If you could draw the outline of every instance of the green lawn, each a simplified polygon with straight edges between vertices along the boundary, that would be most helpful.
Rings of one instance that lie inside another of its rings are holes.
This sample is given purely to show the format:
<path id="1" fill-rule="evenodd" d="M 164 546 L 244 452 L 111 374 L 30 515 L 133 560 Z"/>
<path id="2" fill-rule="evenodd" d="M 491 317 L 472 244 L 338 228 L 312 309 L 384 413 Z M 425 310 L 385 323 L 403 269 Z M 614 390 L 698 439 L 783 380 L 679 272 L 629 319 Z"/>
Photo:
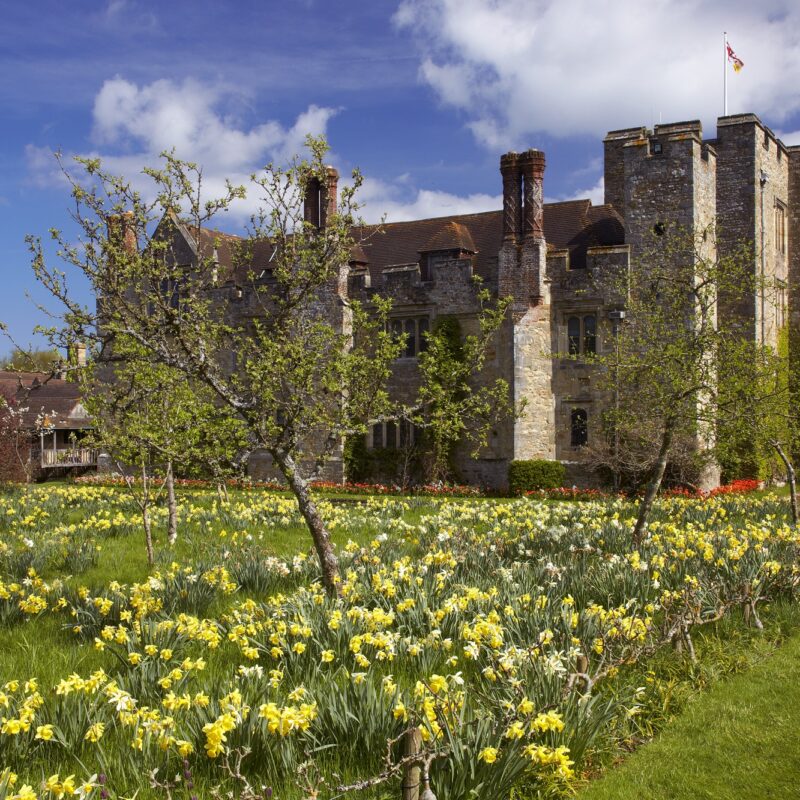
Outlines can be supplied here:
<path id="1" fill-rule="evenodd" d="M 317 709 L 309 735 L 274 738 L 255 713 L 236 720 L 228 747 L 254 747 L 249 770 L 285 798 L 301 796 L 292 776 L 310 753 L 329 781 L 346 782 L 375 774 L 384 764 L 386 741 L 400 730 L 394 704 L 414 710 L 420 679 L 451 675 L 465 717 L 483 721 L 453 727 L 461 748 L 452 769 L 437 765 L 432 781 L 441 800 L 489 796 L 519 800 L 572 795 L 572 785 L 540 767 L 527 772 L 520 745 L 505 733 L 523 691 L 564 719 L 563 729 L 530 740 L 550 756 L 567 746 L 578 774 L 605 775 L 579 793 L 579 799 L 791 797 L 800 766 L 792 761 L 795 724 L 800 715 L 800 609 L 792 578 L 800 537 L 782 525 L 787 505 L 768 496 L 700 501 L 666 500 L 657 507 L 658 536 L 644 556 L 661 562 L 660 582 L 631 557 L 627 529 L 634 507 L 619 501 L 577 503 L 411 497 L 334 502 L 322 497 L 320 506 L 347 570 L 347 591 L 335 605 L 307 590 L 316 569 L 297 555 L 312 544 L 292 502 L 261 491 L 231 492 L 231 504 L 220 504 L 213 492 L 181 488 L 179 538 L 175 546 L 166 544 L 164 508 L 154 511 L 156 565 L 148 568 L 137 508 L 122 490 L 52 486 L 0 495 L 0 581 L 46 580 L 47 610 L 0 603 L 0 686 L 13 694 L 11 711 L 0 707 L 0 722 L 14 718 L 28 679 L 35 676 L 44 699 L 26 736 L 0 731 L 0 774 L 7 765 L 38 788 L 50 774 L 112 774 L 114 796 L 161 797 L 142 777 L 155 767 L 176 771 L 184 762 L 152 740 L 135 753 L 130 728 L 100 695 L 59 694 L 56 687 L 73 672 L 85 677 L 101 668 L 149 714 L 171 720 L 175 698 L 206 692 L 210 707 L 177 708 L 176 736 L 187 737 L 199 797 L 233 788 L 224 771 L 205 751 L 207 725 L 216 725 L 233 686 L 253 709 L 271 697 L 284 710 L 308 692 Z M 694 633 L 698 662 L 664 645 L 639 661 L 618 629 L 635 603 L 658 603 L 662 590 L 684 591 L 687 575 L 695 576 L 697 604 L 732 595 L 743 580 L 764 581 L 766 558 L 788 582 L 758 583 L 770 603 L 760 605 L 764 631 L 745 625 L 738 604 L 721 620 Z M 564 703 L 571 660 L 565 654 L 577 641 L 599 670 L 599 657 L 625 666 L 596 686 L 596 705 Z M 512 694 L 494 670 L 507 650 L 525 651 L 547 631 L 552 676 L 522 666 Z M 144 582 L 156 570 L 162 574 L 151 595 L 159 602 L 144 614 L 145 626 L 123 625 L 134 595 L 111 586 Z M 172 630 L 180 610 L 197 617 L 222 636 L 216 644 Z M 223 566 L 235 580 L 235 595 L 197 578 Z M 487 621 L 500 641 L 473 654 L 474 629 Z M 621 746 L 657 736 L 619 767 Z M 45 721 L 57 730 L 56 744 L 44 744 L 34 734 Z M 102 596 L 123 597 L 119 609 L 94 612 Z M 86 738 L 89 722 L 105 725 L 101 746 Z M 580 611 L 598 603 L 609 615 L 604 622 Z M 168 656 L 141 658 L 153 638 Z M 395 782 L 365 797 L 400 796 Z M 488 746 L 500 752 L 496 764 L 477 758 Z M 381 659 L 378 635 L 397 649 Z M 199 657 L 206 668 L 172 666 Z M 115 625 L 127 638 L 112 644 Z"/>
<path id="2" fill-rule="evenodd" d="M 800 750 L 797 733 L 800 722 L 800 635 L 794 635 L 780 648 L 756 666 L 718 684 L 695 699 L 652 743 L 642 747 L 619 766 L 578 794 L 579 800 L 684 800 L 767 800 L 800 797 Z"/>

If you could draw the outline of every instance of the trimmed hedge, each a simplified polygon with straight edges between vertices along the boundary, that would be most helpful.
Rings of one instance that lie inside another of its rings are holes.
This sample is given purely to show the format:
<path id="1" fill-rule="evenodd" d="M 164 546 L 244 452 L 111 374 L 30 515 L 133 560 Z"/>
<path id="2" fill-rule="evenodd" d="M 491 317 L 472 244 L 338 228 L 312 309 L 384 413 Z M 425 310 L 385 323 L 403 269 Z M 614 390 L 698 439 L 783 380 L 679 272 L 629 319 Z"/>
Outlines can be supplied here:
<path id="1" fill-rule="evenodd" d="M 562 486 L 566 478 L 566 468 L 561 462 L 540 459 L 538 460 L 513 460 L 509 465 L 508 479 L 510 492 L 515 495 L 531 491 L 546 489 L 555 489 Z"/>

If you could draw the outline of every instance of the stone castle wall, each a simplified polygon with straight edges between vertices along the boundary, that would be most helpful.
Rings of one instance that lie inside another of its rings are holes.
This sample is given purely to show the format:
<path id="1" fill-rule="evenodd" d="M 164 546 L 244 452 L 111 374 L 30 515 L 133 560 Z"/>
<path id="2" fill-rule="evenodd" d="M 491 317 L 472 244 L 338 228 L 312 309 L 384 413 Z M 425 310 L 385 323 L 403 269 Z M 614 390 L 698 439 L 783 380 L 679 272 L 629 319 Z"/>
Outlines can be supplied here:
<path id="1" fill-rule="evenodd" d="M 498 424 L 476 460 L 467 445 L 456 448 L 456 467 L 463 480 L 495 487 L 505 486 L 509 461 L 522 458 L 555 458 L 569 465 L 570 482 L 592 485 L 598 480 L 587 467 L 586 450 L 572 444 L 570 419 L 575 408 L 587 411 L 589 439 L 599 438 L 602 412 L 610 400 L 599 391 L 596 373 L 582 358 L 553 358 L 568 351 L 567 320 L 572 316 L 595 316 L 597 351 L 602 354 L 614 346 L 609 313 L 623 308 L 625 300 L 611 289 L 620 273 L 646 264 L 649 250 L 665 246 L 662 237 L 679 228 L 684 236 L 695 237 L 703 257 L 726 256 L 746 243 L 754 275 L 761 270 L 762 241 L 766 278 L 784 287 L 794 331 L 800 326 L 800 194 L 800 148 L 787 148 L 752 114 L 719 119 L 716 139 L 705 142 L 699 121 L 612 131 L 605 138 L 605 198 L 625 221 L 625 245 L 588 247 L 585 263 L 571 265 L 569 251 L 548 250 L 543 227 L 544 154 L 535 150 L 503 155 L 500 165 L 503 187 L 502 243 L 483 282 L 497 298 L 513 298 L 508 318 L 497 335 L 481 381 L 507 380 L 516 404 L 526 404 L 523 416 Z M 377 294 L 392 299 L 392 318 L 425 319 L 430 330 L 440 317 L 455 317 L 465 334 L 475 330 L 479 307 L 473 273 L 476 252 L 463 249 L 427 262 L 423 252 L 418 262 L 387 267 L 376 276 L 362 262 L 343 267 L 330 289 L 319 297 L 319 309 L 346 335 L 350 330 L 348 299 L 353 297 L 368 305 Z M 388 388 L 398 400 L 412 402 L 420 382 L 416 355 L 396 359 Z M 751 336 L 758 338 L 761 322 L 761 297 L 753 297 L 735 312 Z M 312 197 L 306 214 L 317 215 L 320 226 L 335 204 L 335 187 Z M 775 344 L 780 313 L 777 302 L 765 303 L 764 329 L 766 341 Z M 254 454 L 250 469 L 257 478 L 273 474 L 268 456 Z M 786 209 L 786 248 L 776 241 L 775 207 Z M 258 312 L 246 290 L 231 306 L 242 317 Z M 342 478 L 341 447 L 325 469 L 327 478 Z M 695 257 L 691 244 L 674 250 L 676 260 Z M 718 235 L 702 236 L 716 224 Z M 710 485 L 717 477 L 711 473 L 705 479 Z"/>
<path id="2" fill-rule="evenodd" d="M 722 118 L 718 121 L 716 147 L 718 153 L 717 192 L 718 245 L 721 258 L 735 258 L 744 250 L 751 264 L 752 274 L 763 284 L 748 301 L 726 312 L 748 326 L 747 334 L 772 346 L 776 346 L 779 324 L 784 317 L 783 308 L 787 302 L 788 269 L 789 188 L 789 151 L 752 113 Z M 776 211 L 779 207 L 784 211 L 787 234 L 783 247 L 776 239 Z"/>

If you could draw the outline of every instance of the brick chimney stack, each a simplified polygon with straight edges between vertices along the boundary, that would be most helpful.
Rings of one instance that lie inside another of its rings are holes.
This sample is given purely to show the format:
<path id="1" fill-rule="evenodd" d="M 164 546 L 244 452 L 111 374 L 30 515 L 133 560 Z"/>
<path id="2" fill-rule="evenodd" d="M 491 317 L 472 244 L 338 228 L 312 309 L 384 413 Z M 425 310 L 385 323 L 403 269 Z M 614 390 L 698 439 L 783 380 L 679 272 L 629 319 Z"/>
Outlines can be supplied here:
<path id="1" fill-rule="evenodd" d="M 325 228 L 327 225 L 327 221 L 335 215 L 337 210 L 338 190 L 338 183 L 339 173 L 333 166 L 326 166 L 326 180 L 325 185 L 321 187 L 320 194 L 320 228 Z"/>
<path id="2" fill-rule="evenodd" d="M 522 229 L 522 175 L 519 168 L 518 153 L 511 151 L 500 157 L 500 165 L 503 187 L 503 242 L 517 242 L 521 239 Z"/>
<path id="3" fill-rule="evenodd" d="M 85 343 L 74 343 L 69 346 L 68 355 L 68 360 L 71 366 L 82 368 L 87 365 L 87 349 Z"/>
<path id="4" fill-rule="evenodd" d="M 121 214 L 113 214 L 108 216 L 106 221 L 108 238 L 110 245 L 114 248 L 121 248 L 130 254 L 135 253 L 138 248 L 135 220 L 135 216 L 132 211 L 128 211 Z"/>
<path id="5" fill-rule="evenodd" d="M 319 229 L 324 229 L 327 225 L 327 221 L 336 213 L 339 172 L 333 167 L 327 165 L 324 185 L 316 175 L 309 179 L 304 199 L 304 220 Z"/>
<path id="6" fill-rule="evenodd" d="M 319 180 L 316 176 L 312 176 L 309 180 L 306 189 L 304 199 L 304 221 L 313 225 L 318 228 L 320 220 L 320 184 Z"/>
<path id="7" fill-rule="evenodd" d="M 543 219 L 543 181 L 545 165 L 545 157 L 543 151 L 531 149 L 519 156 L 518 162 L 524 185 L 523 230 L 523 238 L 528 239 L 540 240 L 544 239 Z"/>

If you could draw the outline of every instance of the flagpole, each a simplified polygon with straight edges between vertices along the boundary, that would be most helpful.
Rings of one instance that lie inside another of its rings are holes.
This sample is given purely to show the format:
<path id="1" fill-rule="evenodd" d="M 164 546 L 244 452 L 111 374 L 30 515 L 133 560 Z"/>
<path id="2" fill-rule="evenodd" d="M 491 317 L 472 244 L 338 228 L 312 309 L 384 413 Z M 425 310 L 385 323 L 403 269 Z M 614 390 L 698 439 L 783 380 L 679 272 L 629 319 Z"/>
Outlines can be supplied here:
<path id="1" fill-rule="evenodd" d="M 727 64 L 728 60 L 727 47 L 727 32 L 724 32 L 723 37 L 723 71 L 724 101 L 724 111 L 723 116 L 728 116 L 727 77 Z"/>

